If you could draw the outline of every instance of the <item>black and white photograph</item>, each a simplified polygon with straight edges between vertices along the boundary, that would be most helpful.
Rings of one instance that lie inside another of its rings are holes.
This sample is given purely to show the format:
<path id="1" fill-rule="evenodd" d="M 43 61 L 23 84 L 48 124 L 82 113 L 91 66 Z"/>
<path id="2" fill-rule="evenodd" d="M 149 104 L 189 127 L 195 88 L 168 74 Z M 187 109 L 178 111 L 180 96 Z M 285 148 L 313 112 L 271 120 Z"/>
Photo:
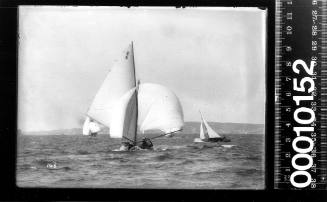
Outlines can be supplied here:
<path id="1" fill-rule="evenodd" d="M 118 188 L 141 189 L 232 189 L 260 190 L 265 189 L 266 58 L 267 10 L 255 7 L 131 7 L 91 6 L 18 6 L 18 82 L 16 186 L 26 188 Z"/>

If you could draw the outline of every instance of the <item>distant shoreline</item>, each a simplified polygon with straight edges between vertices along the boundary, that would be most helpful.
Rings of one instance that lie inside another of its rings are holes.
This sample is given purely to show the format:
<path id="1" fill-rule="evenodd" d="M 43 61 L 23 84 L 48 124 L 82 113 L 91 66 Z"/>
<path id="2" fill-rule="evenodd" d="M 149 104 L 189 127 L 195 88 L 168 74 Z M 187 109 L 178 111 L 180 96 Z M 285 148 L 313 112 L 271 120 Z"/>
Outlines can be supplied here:
<path id="1" fill-rule="evenodd" d="M 224 123 L 220 122 L 209 122 L 212 127 L 219 133 L 224 134 L 264 134 L 265 132 L 265 124 L 240 123 L 232 123 L 228 122 Z M 17 130 L 19 131 L 18 135 L 44 135 L 42 136 L 49 135 L 81 135 L 82 133 L 82 126 L 81 128 L 61 129 L 56 130 L 34 131 L 28 131 Z M 179 133 L 182 134 L 199 133 L 199 130 L 200 122 L 185 122 L 184 128 L 182 129 L 184 130 Z M 98 133 L 104 135 L 109 133 L 108 128 L 104 128 L 102 132 Z M 149 132 L 159 133 L 161 133 L 157 131 L 151 131 Z"/>

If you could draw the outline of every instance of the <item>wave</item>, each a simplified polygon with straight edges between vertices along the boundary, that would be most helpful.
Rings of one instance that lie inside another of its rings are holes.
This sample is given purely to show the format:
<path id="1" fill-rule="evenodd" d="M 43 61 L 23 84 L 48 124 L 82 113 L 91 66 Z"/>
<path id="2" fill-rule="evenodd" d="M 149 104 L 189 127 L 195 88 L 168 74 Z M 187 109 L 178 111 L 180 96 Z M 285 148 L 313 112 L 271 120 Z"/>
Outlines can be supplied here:
<path id="1" fill-rule="evenodd" d="M 137 146 L 135 147 L 134 147 L 130 150 L 120 150 L 120 148 L 111 150 L 113 152 L 120 152 L 124 153 L 128 152 L 132 152 L 135 153 L 133 152 L 146 151 L 153 151 L 149 149 L 141 149 L 141 148 Z"/>
<path id="2" fill-rule="evenodd" d="M 121 160 L 122 158 L 123 157 L 113 156 L 107 156 L 103 158 L 102 159 L 106 161 L 110 161 Z"/>
<path id="3" fill-rule="evenodd" d="M 252 175 L 263 171 L 257 169 L 251 168 L 253 169 L 241 169 L 237 171 L 236 172 L 237 175 L 243 176 L 247 176 Z"/>
<path id="4" fill-rule="evenodd" d="M 38 169 L 36 167 L 30 164 L 22 164 L 21 166 L 20 164 L 18 168 L 23 171 L 29 170 L 32 169 Z"/>
<path id="5" fill-rule="evenodd" d="M 260 160 L 261 158 L 261 156 L 249 156 L 247 157 L 246 158 L 246 159 L 251 160 Z"/>
<path id="6" fill-rule="evenodd" d="M 119 159 L 120 164 L 121 163 L 125 163 L 131 161 L 128 159 L 120 158 L 122 159 Z"/>
<path id="7" fill-rule="evenodd" d="M 192 164 L 195 162 L 192 160 L 186 159 L 188 160 L 184 160 L 180 162 L 176 163 L 176 165 L 183 165 Z"/>
<path id="8" fill-rule="evenodd" d="M 114 149 L 109 151 L 116 152 L 129 152 L 127 151 L 123 151 L 119 149 Z"/>
<path id="9" fill-rule="evenodd" d="M 48 166 L 46 165 L 51 164 L 55 162 L 55 161 L 47 159 L 41 159 L 33 161 L 38 165 L 43 166 Z"/>
<path id="10" fill-rule="evenodd" d="M 94 168 L 103 168 L 105 166 L 101 164 L 92 164 L 91 166 Z"/>
<path id="11" fill-rule="evenodd" d="M 68 166 L 60 166 L 60 161 L 58 161 L 47 159 L 38 159 L 40 160 L 35 160 L 34 163 L 38 166 L 42 168 L 45 168 L 51 170 L 59 170 L 68 171 L 72 170 L 72 168 Z M 34 168 L 31 164 L 31 169 L 35 169 L 38 168 L 34 166 Z"/>
<path id="12" fill-rule="evenodd" d="M 187 145 L 180 145 L 172 146 L 164 145 L 160 145 L 162 146 L 158 146 L 154 148 L 154 151 L 170 151 L 183 149 L 187 148 Z"/>
<path id="13" fill-rule="evenodd" d="M 62 167 L 55 165 L 54 167 L 53 165 L 51 166 L 47 165 L 46 168 L 49 170 L 56 170 L 69 171 L 73 170 L 71 167 L 67 166 Z"/>
<path id="14" fill-rule="evenodd" d="M 192 174 L 197 175 L 206 175 L 216 173 L 219 171 L 197 171 L 199 172 L 195 172 Z"/>
<path id="15" fill-rule="evenodd" d="M 61 183 L 72 182 L 74 181 L 77 182 L 85 180 L 81 177 L 77 177 L 77 176 L 73 178 L 71 177 L 59 179 L 59 180 L 55 182 L 59 184 Z"/>
<path id="16" fill-rule="evenodd" d="M 222 147 L 227 148 L 231 148 L 237 145 L 221 145 Z"/>
<path id="17" fill-rule="evenodd" d="M 191 145 L 188 145 L 188 147 L 199 150 L 204 150 L 214 148 L 218 148 L 219 146 L 220 145 L 206 144 L 195 144 Z"/>
<path id="18" fill-rule="evenodd" d="M 217 175 L 215 174 L 221 175 L 223 173 L 225 174 L 237 172 L 237 170 L 236 172 L 233 168 L 229 167 L 223 167 L 225 168 L 220 168 L 216 170 L 199 171 L 192 173 L 195 175 L 200 175 L 213 174 Z"/>
<path id="19" fill-rule="evenodd" d="M 72 168 L 68 166 L 63 167 L 59 168 L 59 170 L 69 171 L 73 169 Z"/>
<path id="20" fill-rule="evenodd" d="M 154 158 L 159 161 L 163 161 L 169 159 L 173 159 L 174 157 L 174 156 L 168 153 L 164 153 L 164 154 L 159 155 Z"/>
<path id="21" fill-rule="evenodd" d="M 77 153 L 78 154 L 84 155 L 91 154 L 90 152 L 83 150 L 78 150 Z"/>
<path id="22" fill-rule="evenodd" d="M 117 153 L 118 152 L 123 153 L 134 152 L 132 153 L 137 152 L 147 152 L 160 151 L 158 152 L 163 151 L 168 151 L 182 149 L 186 148 L 188 146 L 173 146 L 163 145 L 159 145 L 161 146 L 157 146 L 152 150 L 148 149 L 144 149 L 138 148 L 134 150 L 130 151 L 123 151 L 119 149 L 114 149 L 109 151 L 109 152 L 113 152 Z"/>

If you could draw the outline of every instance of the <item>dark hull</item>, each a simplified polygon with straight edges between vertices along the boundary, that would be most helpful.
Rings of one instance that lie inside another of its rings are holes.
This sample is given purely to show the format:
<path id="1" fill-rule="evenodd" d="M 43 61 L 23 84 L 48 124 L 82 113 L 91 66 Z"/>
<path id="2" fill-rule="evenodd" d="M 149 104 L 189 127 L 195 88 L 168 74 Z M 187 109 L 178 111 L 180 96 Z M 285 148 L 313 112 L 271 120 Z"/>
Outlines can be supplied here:
<path id="1" fill-rule="evenodd" d="M 137 144 L 133 144 L 129 142 L 124 142 L 123 141 L 122 146 L 120 150 L 128 151 L 141 150 L 139 149 L 145 150 L 143 149 L 149 150 L 153 150 L 153 145 L 150 139 L 146 138 L 142 140 L 143 141 Z"/>
<path id="2" fill-rule="evenodd" d="M 210 138 L 206 140 L 203 141 L 205 142 L 230 142 L 231 140 L 224 137 L 225 138 Z"/>

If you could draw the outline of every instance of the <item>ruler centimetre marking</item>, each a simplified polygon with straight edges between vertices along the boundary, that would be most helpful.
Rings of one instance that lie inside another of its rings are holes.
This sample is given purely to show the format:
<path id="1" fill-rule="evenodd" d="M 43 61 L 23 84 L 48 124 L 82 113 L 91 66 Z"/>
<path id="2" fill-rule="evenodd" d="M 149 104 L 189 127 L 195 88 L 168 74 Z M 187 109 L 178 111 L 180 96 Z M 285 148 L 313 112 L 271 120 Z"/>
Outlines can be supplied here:
<path id="1" fill-rule="evenodd" d="M 274 177 L 274 189 L 327 189 L 327 179 L 327 32 L 327 0 L 276 0 L 275 59 L 275 132 Z"/>

